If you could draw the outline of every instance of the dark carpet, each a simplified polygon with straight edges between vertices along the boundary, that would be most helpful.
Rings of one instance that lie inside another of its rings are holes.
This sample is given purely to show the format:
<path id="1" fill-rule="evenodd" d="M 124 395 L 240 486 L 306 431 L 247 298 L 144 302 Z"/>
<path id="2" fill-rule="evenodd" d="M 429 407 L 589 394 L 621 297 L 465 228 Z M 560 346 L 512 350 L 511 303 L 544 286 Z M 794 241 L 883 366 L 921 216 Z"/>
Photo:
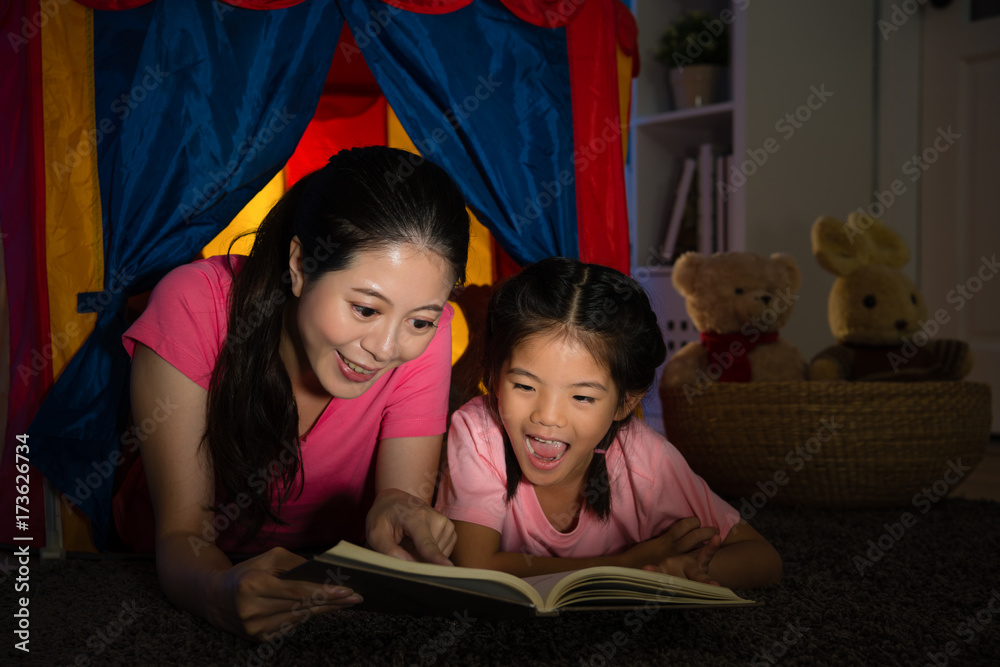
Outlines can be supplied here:
<path id="1" fill-rule="evenodd" d="M 1000 665 L 1000 503 L 953 499 L 904 508 L 856 511 L 819 511 L 765 506 L 751 522 L 777 547 L 785 562 L 782 584 L 748 594 L 765 604 L 753 608 L 596 613 L 528 621 L 491 621 L 466 617 L 416 618 L 349 611 L 313 618 L 277 644 L 254 645 L 229 635 L 171 606 L 160 591 L 152 562 L 103 558 L 32 562 L 30 568 L 30 654 L 14 649 L 13 614 L 17 607 L 17 570 L 11 553 L 0 552 L 3 610 L 4 664 L 73 665 L 574 665 L 937 665 Z"/>

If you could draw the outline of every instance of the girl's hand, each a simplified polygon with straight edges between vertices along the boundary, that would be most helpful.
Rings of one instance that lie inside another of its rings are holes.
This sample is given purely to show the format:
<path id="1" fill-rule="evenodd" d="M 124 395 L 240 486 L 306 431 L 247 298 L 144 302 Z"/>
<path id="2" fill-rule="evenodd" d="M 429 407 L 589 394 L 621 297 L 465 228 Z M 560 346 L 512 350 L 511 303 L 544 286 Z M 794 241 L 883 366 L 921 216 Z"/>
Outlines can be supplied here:
<path id="1" fill-rule="evenodd" d="M 661 573 L 718 586 L 720 584 L 709 576 L 708 571 L 712 559 L 721 547 L 721 539 L 717 533 L 696 552 L 666 558 L 657 565 L 646 565 L 642 569 Z"/>
<path id="2" fill-rule="evenodd" d="M 457 533 L 450 519 L 433 509 L 423 499 L 395 488 L 383 490 L 377 495 L 366 521 L 366 536 L 369 546 L 375 550 L 401 559 L 413 561 L 414 557 L 401 546 L 405 538 L 409 538 L 418 556 L 428 562 L 444 565 L 453 565 L 448 558 L 457 543 Z"/>
<path id="3" fill-rule="evenodd" d="M 623 558 L 627 567 L 642 568 L 646 566 L 658 566 L 667 558 L 687 554 L 710 539 L 719 535 L 718 529 L 710 526 L 702 527 L 699 517 L 693 516 L 676 521 L 666 532 L 657 537 L 635 545 L 623 554 Z"/>
<path id="4" fill-rule="evenodd" d="M 266 641 L 277 635 L 286 635 L 293 628 L 314 615 L 347 608 L 362 601 L 361 597 L 349 589 L 332 582 L 328 585 L 300 581 L 279 579 L 278 575 L 302 563 L 305 559 L 282 548 L 274 548 L 220 573 L 221 594 L 217 598 L 222 604 L 208 620 L 218 627 L 253 641 Z"/>

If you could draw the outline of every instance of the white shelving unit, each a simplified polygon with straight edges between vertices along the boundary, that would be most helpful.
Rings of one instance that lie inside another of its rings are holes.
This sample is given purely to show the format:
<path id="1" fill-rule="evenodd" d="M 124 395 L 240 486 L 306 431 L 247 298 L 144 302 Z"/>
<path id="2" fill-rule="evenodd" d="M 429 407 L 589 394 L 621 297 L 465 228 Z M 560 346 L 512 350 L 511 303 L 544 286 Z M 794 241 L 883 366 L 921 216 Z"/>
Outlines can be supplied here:
<path id="1" fill-rule="evenodd" d="M 671 284 L 669 266 L 663 266 L 659 251 L 674 196 L 673 188 L 681 158 L 694 157 L 700 143 L 730 146 L 733 157 L 745 155 L 746 100 L 745 79 L 746 10 L 744 3 L 725 0 L 680 1 L 672 0 L 633 0 L 632 5 L 639 27 L 640 74 L 633 83 L 632 115 L 627 180 L 633 274 L 650 295 L 668 346 L 668 357 L 687 342 L 699 338 L 688 318 L 682 300 Z M 728 79 L 723 86 L 723 101 L 703 107 L 677 110 L 673 107 L 668 80 L 668 69 L 656 60 L 654 53 L 661 34 L 672 19 L 684 11 L 693 8 L 709 10 L 717 15 L 726 7 L 733 12 L 733 22 L 729 25 L 731 61 Z M 726 202 L 730 209 L 727 242 L 729 250 L 745 249 L 745 193 L 739 188 Z M 655 429 L 663 430 L 659 398 L 655 386 L 642 405 L 646 419 Z"/>

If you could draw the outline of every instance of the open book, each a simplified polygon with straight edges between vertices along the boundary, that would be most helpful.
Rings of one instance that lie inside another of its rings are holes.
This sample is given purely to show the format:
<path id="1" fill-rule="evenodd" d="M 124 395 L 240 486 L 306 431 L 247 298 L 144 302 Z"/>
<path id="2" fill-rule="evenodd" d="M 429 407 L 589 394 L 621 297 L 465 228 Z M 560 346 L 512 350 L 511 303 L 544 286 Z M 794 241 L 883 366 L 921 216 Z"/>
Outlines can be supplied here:
<path id="1" fill-rule="evenodd" d="M 717 606 L 743 606 L 757 604 L 735 594 L 730 589 L 637 569 L 618 567 L 599 567 L 522 579 L 511 574 L 489 570 L 446 566 L 405 561 L 342 541 L 332 549 L 283 574 L 283 578 L 346 586 L 361 595 L 365 600 L 355 609 L 416 615 L 450 615 L 455 612 L 466 613 L 474 617 L 499 618 L 551 616 L 570 611 L 618 610 L 637 608 L 683 608 Z"/>

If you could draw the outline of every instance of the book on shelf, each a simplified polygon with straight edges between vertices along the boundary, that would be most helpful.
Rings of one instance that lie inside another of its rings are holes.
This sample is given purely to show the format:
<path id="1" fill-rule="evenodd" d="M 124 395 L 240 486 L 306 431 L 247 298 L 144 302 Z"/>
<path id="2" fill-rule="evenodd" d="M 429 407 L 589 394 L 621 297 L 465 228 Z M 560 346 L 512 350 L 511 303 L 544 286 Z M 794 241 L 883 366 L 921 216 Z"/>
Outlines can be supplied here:
<path id="1" fill-rule="evenodd" d="M 728 203 L 725 189 L 720 184 L 724 183 L 730 156 L 721 153 L 715 156 L 715 176 L 714 181 L 715 199 L 714 232 L 715 240 L 715 252 L 724 252 L 728 250 Z"/>
<path id="2" fill-rule="evenodd" d="M 725 155 L 725 169 L 721 187 L 722 195 L 726 203 L 725 218 L 725 222 L 727 237 L 727 250 L 730 246 L 730 240 L 737 227 L 734 221 L 736 208 L 733 204 L 733 194 L 731 186 L 729 182 L 730 173 L 734 166 L 734 158 L 732 153 Z"/>
<path id="3" fill-rule="evenodd" d="M 699 149 L 698 171 L 699 195 L 699 251 L 707 254 L 729 251 L 730 218 L 732 214 L 726 182 L 726 176 L 731 164 L 730 147 L 711 144 L 700 144 Z"/>
<path id="4" fill-rule="evenodd" d="M 660 251 L 661 256 L 667 261 L 672 263 L 675 254 L 680 250 L 686 250 L 693 249 L 678 244 L 681 234 L 681 230 L 685 220 L 685 211 L 689 209 L 689 201 L 697 167 L 697 161 L 691 158 L 686 158 L 683 162 L 681 173 L 674 196 L 670 217 L 668 221 L 664 238 Z"/>
<path id="5" fill-rule="evenodd" d="M 707 255 L 728 250 L 730 208 L 724 187 L 718 187 L 724 180 L 729 163 L 728 148 L 710 143 L 703 143 L 696 146 L 695 157 L 684 157 L 671 205 L 671 212 L 659 253 L 666 263 L 671 264 L 684 252 L 694 250 Z"/>
<path id="6" fill-rule="evenodd" d="M 741 597 L 727 588 L 637 569 L 607 566 L 521 579 L 511 574 L 496 571 L 405 561 L 343 541 L 333 548 L 282 574 L 282 578 L 346 586 L 365 598 L 355 609 L 399 614 L 448 616 L 462 612 L 476 618 L 504 618 L 557 616 L 561 613 L 637 609 L 657 605 L 659 609 L 749 606 L 759 603 Z"/>
<path id="7" fill-rule="evenodd" d="M 698 148 L 697 172 L 698 176 L 698 251 L 706 255 L 712 254 L 717 248 L 714 240 L 715 228 L 714 190 L 712 186 L 714 173 L 714 161 L 715 146 L 710 143 L 701 143 Z"/>

